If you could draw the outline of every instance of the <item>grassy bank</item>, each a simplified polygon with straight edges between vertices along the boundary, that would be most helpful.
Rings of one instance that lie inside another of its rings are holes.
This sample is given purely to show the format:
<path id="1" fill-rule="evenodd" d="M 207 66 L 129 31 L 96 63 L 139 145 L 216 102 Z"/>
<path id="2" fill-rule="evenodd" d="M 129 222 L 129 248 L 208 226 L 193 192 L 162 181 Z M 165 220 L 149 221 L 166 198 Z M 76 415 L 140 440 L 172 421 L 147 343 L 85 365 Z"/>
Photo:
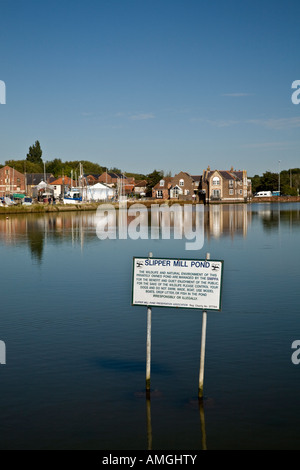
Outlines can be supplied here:
<path id="1" fill-rule="evenodd" d="M 85 212 L 90 211 L 96 211 L 98 207 L 107 203 L 91 203 L 87 204 L 66 205 L 60 204 L 55 205 L 41 204 L 37 204 L 30 206 L 21 206 L 0 207 L 0 215 L 17 214 L 38 214 L 49 213 L 72 212 L 81 211 Z M 127 208 L 134 204 L 142 204 L 143 206 L 150 207 L 155 204 L 159 205 L 166 204 L 170 206 L 177 204 L 183 205 L 188 204 L 196 204 L 190 201 L 166 200 L 155 200 L 151 201 L 149 200 L 145 201 L 141 200 L 134 200 L 130 201 L 127 201 Z M 253 198 L 250 202 L 254 203 L 259 202 L 269 202 L 273 203 L 277 202 L 300 202 L 300 196 L 296 197 L 287 197 L 257 198 Z M 111 204 L 117 209 L 119 208 L 119 203 L 108 203 Z M 214 204 L 230 204 L 227 200 L 227 202 L 223 201 Z M 234 204 L 242 204 L 236 202 Z"/>
<path id="2" fill-rule="evenodd" d="M 107 203 L 91 203 L 87 204 L 80 204 L 68 205 L 58 204 L 54 205 L 42 204 L 37 204 L 30 206 L 22 206 L 22 205 L 6 207 L 0 207 L 0 215 L 16 214 L 53 213 L 65 212 L 84 211 L 96 211 L 98 207 Z M 191 204 L 191 202 L 175 201 L 131 201 L 127 201 L 127 208 L 134 204 L 140 203 L 147 207 L 151 207 L 151 205 L 156 204 L 160 205 L 165 204 L 171 205 L 180 203 L 181 205 L 186 204 Z M 118 210 L 119 206 L 119 203 L 108 203 L 114 205 Z"/>
<path id="3" fill-rule="evenodd" d="M 52 213 L 66 212 L 83 211 L 94 211 L 98 209 L 99 204 L 95 204 L 61 205 L 49 205 L 38 204 L 30 206 L 11 206 L 6 208 L 4 207 L 0 207 L 0 215 L 17 214 Z"/>

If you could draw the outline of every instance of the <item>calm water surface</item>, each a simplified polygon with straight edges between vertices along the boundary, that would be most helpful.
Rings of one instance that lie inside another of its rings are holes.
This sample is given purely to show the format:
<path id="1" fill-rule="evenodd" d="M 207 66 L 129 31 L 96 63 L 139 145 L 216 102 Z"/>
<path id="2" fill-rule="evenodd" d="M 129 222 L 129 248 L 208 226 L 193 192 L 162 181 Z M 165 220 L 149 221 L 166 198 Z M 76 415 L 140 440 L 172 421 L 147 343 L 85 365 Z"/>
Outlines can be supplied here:
<path id="1" fill-rule="evenodd" d="M 1 289 L 0 340 L 5 341 L 7 349 L 7 366 L 0 366 L 0 449 L 97 449 L 106 450 L 129 449 L 203 449 L 205 440 L 207 449 L 300 449 L 300 366 L 293 365 L 291 343 L 300 338 L 300 263 L 299 251 L 300 229 L 300 204 L 255 204 L 247 206 L 215 206 L 205 210 L 205 245 L 200 252 L 185 252 L 185 240 L 98 240 L 95 229 L 95 214 L 71 213 L 53 216 L 12 216 L 0 218 L 0 251 L 2 270 Z M 224 259 L 225 263 L 222 312 L 208 312 L 204 407 L 200 415 L 197 396 L 202 319 L 202 312 L 193 310 L 153 309 L 152 339 L 152 399 L 147 405 L 144 393 L 146 342 L 146 308 L 131 307 L 132 256 L 146 256 L 150 250 L 156 257 L 203 258 L 208 251 L 214 259 Z"/>

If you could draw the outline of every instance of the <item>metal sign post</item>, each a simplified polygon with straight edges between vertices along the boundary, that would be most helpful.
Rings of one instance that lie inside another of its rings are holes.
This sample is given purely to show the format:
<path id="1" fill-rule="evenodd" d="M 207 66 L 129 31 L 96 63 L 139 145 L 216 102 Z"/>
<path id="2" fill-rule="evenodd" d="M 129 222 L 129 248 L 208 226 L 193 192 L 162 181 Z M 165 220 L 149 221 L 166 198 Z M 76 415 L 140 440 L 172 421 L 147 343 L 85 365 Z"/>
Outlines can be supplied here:
<path id="1" fill-rule="evenodd" d="M 152 308 L 148 306 L 147 313 L 147 350 L 146 371 L 146 393 L 150 395 L 151 375 L 151 351 L 152 337 L 151 339 L 152 333 Z M 153 257 L 153 253 L 149 253 L 149 259 Z"/>
<path id="2" fill-rule="evenodd" d="M 152 307 L 158 307 L 182 309 L 193 309 L 202 310 L 203 314 L 199 383 L 198 393 L 199 399 L 203 399 L 203 391 L 207 321 L 207 311 L 221 311 L 222 297 L 223 271 L 224 260 L 211 260 L 209 252 L 205 259 L 185 259 L 163 258 L 154 258 L 151 252 L 148 257 L 134 257 L 133 262 L 132 305 L 147 307 L 147 356 L 146 379 L 146 393 L 150 396 L 151 368 L 151 340 L 152 318 Z"/>
<path id="3" fill-rule="evenodd" d="M 199 386 L 198 395 L 199 399 L 203 399 L 204 379 L 205 356 L 206 346 L 206 341 L 207 319 L 207 311 L 203 311 L 202 326 L 202 333 L 201 346 L 200 367 L 199 382 Z M 210 261 L 210 253 L 207 253 L 206 259 Z"/>

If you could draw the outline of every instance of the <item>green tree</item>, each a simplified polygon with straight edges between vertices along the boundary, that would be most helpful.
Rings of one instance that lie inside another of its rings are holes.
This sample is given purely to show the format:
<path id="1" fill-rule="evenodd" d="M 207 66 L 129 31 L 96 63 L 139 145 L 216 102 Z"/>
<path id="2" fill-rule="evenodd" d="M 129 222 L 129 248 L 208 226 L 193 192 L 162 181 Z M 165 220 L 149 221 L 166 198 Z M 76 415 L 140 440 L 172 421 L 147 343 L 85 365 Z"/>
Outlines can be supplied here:
<path id="1" fill-rule="evenodd" d="M 4 165 L 7 165 L 23 174 L 28 173 L 43 173 L 44 169 L 43 170 L 43 165 L 30 162 L 31 161 L 23 160 L 7 160 Z"/>
<path id="2" fill-rule="evenodd" d="M 253 194 L 254 194 L 260 190 L 261 184 L 261 177 L 259 175 L 255 175 L 255 176 L 251 178 L 252 184 L 252 190 Z"/>
<path id="3" fill-rule="evenodd" d="M 164 173 L 162 170 L 158 171 L 159 170 L 154 170 L 153 172 L 147 175 L 148 186 L 147 190 L 150 191 L 151 191 L 154 186 L 164 177 Z"/>
<path id="4" fill-rule="evenodd" d="M 52 161 L 47 161 L 46 164 L 46 169 L 47 173 L 49 173 L 53 174 L 53 176 L 57 178 L 61 176 L 62 175 L 63 165 L 61 159 L 55 159 Z"/>
<path id="5" fill-rule="evenodd" d="M 110 168 L 109 172 L 117 174 L 122 174 L 122 173 L 121 169 L 120 169 L 116 167 L 112 167 L 114 168 Z"/>
<path id="6" fill-rule="evenodd" d="M 285 195 L 296 196 L 298 195 L 298 192 L 296 188 L 293 188 L 288 185 L 289 184 L 284 184 L 281 188 L 281 194 Z"/>
<path id="7" fill-rule="evenodd" d="M 278 191 L 279 177 L 278 173 L 266 172 L 265 172 L 262 177 L 261 180 L 261 186 L 260 190 L 269 191 Z"/>
<path id="8" fill-rule="evenodd" d="M 34 145 L 29 148 L 29 151 L 27 155 L 27 161 L 37 164 L 43 164 L 42 157 L 42 150 L 39 141 L 36 141 Z"/>

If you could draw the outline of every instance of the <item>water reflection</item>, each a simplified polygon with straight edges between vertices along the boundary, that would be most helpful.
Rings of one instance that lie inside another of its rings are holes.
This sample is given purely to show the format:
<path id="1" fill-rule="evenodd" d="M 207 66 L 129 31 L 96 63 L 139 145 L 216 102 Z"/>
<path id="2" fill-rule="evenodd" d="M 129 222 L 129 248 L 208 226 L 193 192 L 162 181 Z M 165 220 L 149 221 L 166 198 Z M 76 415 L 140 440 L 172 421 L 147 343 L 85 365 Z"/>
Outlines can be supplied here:
<path id="1" fill-rule="evenodd" d="M 78 212 L 63 213 L 42 215 L 35 214 L 0 216 L 0 242 L 6 245 L 20 245 L 26 243 L 29 247 L 33 260 L 42 262 L 46 243 L 59 244 L 71 241 L 73 246 L 79 244 L 83 250 L 84 245 L 97 240 L 96 228 L 99 220 L 95 212 L 86 213 Z M 265 232 L 278 231 L 284 227 L 294 230 L 300 227 L 300 203 L 286 205 L 282 204 L 224 205 L 215 205 L 205 208 L 201 218 L 205 239 L 227 237 L 246 237 L 251 226 L 254 222 L 260 224 Z M 153 228 L 153 215 L 148 211 L 147 216 L 139 217 L 138 222 L 134 226 L 138 237 L 161 238 L 167 238 L 164 231 L 165 223 L 163 210 L 160 216 L 160 223 Z M 196 220 L 196 215 L 194 210 L 191 222 L 187 221 L 186 214 L 171 213 L 169 236 L 176 239 L 180 238 L 180 234 L 191 240 L 191 234 L 195 234 Z M 122 210 L 117 212 L 115 219 L 116 227 L 116 238 L 124 239 L 131 238 L 134 219 L 132 212 Z M 186 229 L 189 225 L 189 234 Z"/>
<path id="2" fill-rule="evenodd" d="M 274 208 L 270 203 L 269 207 L 264 207 L 257 211 L 253 212 L 253 216 L 259 219 L 262 223 L 263 227 L 265 231 L 269 232 L 273 230 L 280 230 L 281 225 L 285 227 L 296 228 L 300 228 L 300 211 L 299 207 L 294 209 L 285 209 L 276 205 Z"/>

